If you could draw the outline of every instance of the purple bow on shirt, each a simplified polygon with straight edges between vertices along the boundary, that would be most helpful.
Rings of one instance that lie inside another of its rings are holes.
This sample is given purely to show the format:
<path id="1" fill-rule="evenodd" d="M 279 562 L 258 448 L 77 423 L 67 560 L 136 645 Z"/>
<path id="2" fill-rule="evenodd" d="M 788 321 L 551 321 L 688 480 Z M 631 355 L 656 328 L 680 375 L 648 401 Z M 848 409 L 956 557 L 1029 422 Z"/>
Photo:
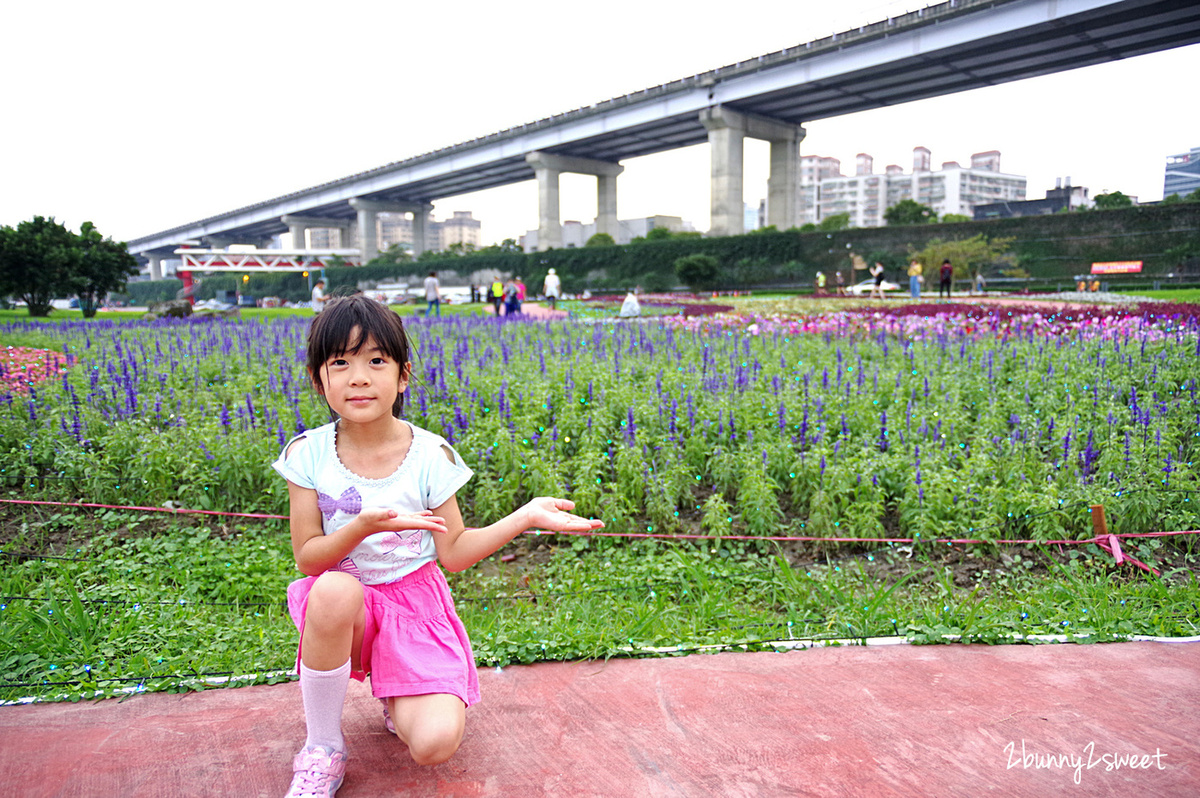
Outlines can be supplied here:
<path id="1" fill-rule="evenodd" d="M 362 499 L 355 487 L 349 487 L 338 499 L 318 491 L 318 507 L 325 519 L 330 519 L 340 510 L 348 514 L 356 515 L 362 511 Z"/>

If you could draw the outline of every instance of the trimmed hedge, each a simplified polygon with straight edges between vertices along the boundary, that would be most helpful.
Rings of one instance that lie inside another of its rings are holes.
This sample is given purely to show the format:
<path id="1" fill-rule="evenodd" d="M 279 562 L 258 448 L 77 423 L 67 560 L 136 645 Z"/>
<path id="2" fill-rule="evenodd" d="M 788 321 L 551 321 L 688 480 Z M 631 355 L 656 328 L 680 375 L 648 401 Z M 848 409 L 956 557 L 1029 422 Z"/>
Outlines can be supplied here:
<path id="1" fill-rule="evenodd" d="M 818 269 L 828 274 L 848 267 L 850 252 L 870 259 L 903 262 L 910 250 L 920 250 L 932 239 L 959 240 L 982 234 L 990 238 L 1012 237 L 1019 264 L 1035 279 L 1068 279 L 1088 272 L 1093 261 L 1143 260 L 1145 276 L 1157 277 L 1178 269 L 1182 252 L 1200 253 L 1200 203 L 1174 204 L 982 221 L 801 233 L 795 230 L 710 238 L 692 236 L 614 246 L 575 248 L 523 254 L 453 256 L 406 263 L 326 269 L 329 292 L 352 290 L 361 282 L 419 281 L 431 270 L 479 271 L 488 269 L 520 277 L 536 293 L 550 267 L 556 268 L 566 292 L 626 290 L 638 285 L 647 290 L 663 290 L 680 285 L 673 264 L 682 257 L 703 253 L 717 259 L 721 270 L 714 286 L 721 289 L 742 289 L 754 286 L 811 284 Z M 305 278 L 296 273 L 283 275 L 253 275 L 245 293 L 305 302 L 310 295 Z M 237 290 L 241 284 L 238 275 L 215 275 L 204 278 L 199 290 L 199 298 L 211 298 L 217 290 Z"/>

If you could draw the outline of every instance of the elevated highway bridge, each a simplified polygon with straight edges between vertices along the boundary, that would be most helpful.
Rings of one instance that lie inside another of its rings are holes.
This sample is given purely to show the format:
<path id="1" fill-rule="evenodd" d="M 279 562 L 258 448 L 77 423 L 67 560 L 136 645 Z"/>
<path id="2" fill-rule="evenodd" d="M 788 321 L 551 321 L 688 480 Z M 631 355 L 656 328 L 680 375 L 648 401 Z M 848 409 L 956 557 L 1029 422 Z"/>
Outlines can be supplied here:
<path id="1" fill-rule="evenodd" d="M 746 136 L 771 142 L 767 222 L 787 229 L 799 219 L 799 146 L 808 122 L 1137 56 L 1200 42 L 1200 3 L 1181 0 L 951 0 L 924 9 L 482 137 L 130 241 L 129 251 L 148 260 L 156 277 L 161 260 L 186 241 L 220 249 L 233 243 L 261 246 L 273 236 L 289 231 L 302 243 L 306 228 L 340 228 L 342 245 L 356 247 L 365 262 L 377 252 L 376 213 L 387 211 L 413 214 L 415 255 L 424 249 L 424 224 L 434 200 L 533 179 L 539 183 L 539 248 L 559 246 L 558 176 L 565 171 L 598 177 L 598 231 L 617 234 L 617 180 L 623 160 L 707 142 L 712 145 L 711 235 L 742 233 L 742 145 Z"/>

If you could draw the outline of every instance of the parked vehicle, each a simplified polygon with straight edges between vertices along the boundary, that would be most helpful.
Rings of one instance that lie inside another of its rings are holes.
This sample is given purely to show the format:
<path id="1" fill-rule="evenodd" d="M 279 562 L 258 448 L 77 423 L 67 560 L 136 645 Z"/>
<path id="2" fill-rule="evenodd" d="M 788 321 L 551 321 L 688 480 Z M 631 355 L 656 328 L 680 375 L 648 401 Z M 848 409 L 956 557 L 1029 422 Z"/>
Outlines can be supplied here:
<path id="1" fill-rule="evenodd" d="M 847 294 L 859 296 L 869 295 L 874 288 L 874 279 L 869 279 L 846 288 Z M 894 283 L 884 280 L 880 287 L 883 292 L 900 290 L 900 286 Z"/>

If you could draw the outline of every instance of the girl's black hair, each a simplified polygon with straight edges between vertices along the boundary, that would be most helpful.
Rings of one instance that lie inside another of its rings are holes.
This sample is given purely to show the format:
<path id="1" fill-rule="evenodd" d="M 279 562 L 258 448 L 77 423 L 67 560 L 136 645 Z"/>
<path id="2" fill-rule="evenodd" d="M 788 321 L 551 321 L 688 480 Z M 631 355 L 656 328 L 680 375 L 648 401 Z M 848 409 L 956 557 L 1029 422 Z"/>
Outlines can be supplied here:
<path id="1" fill-rule="evenodd" d="M 357 354 L 368 340 L 372 340 L 389 357 L 399 364 L 402 377 L 410 359 L 410 344 L 401 320 L 397 314 L 379 303 L 361 294 L 332 299 L 315 319 L 309 331 L 306 364 L 315 386 L 323 392 L 320 369 L 331 358 L 347 354 Z M 393 417 L 400 418 L 403 407 L 404 395 L 399 393 L 392 407 Z"/>

